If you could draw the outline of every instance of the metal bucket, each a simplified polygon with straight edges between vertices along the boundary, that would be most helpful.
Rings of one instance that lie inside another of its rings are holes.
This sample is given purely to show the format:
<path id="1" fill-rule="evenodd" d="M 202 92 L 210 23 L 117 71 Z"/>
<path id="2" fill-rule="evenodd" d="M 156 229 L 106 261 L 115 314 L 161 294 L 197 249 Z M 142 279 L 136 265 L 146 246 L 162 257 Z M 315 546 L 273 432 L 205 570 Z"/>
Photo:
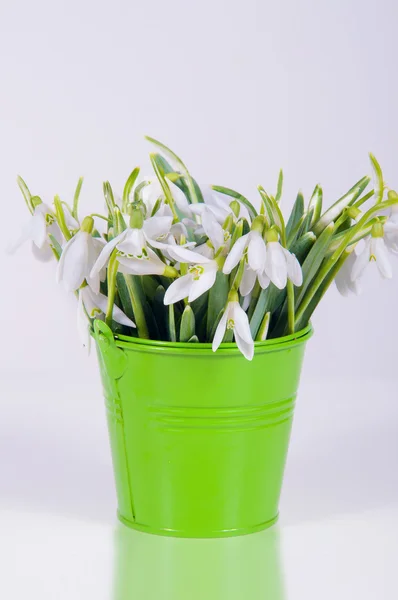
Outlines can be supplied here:
<path id="1" fill-rule="evenodd" d="M 305 344 L 312 332 L 310 326 L 292 336 L 256 343 L 254 360 L 249 362 L 240 353 L 235 344 L 223 344 L 217 353 L 213 353 L 210 344 L 169 343 L 114 336 L 103 321 L 95 321 L 95 335 L 107 409 L 108 421 L 118 500 L 118 516 L 123 523 L 138 530 L 157 534 L 184 537 L 222 537 L 246 534 L 264 529 L 277 522 L 278 506 Z"/>

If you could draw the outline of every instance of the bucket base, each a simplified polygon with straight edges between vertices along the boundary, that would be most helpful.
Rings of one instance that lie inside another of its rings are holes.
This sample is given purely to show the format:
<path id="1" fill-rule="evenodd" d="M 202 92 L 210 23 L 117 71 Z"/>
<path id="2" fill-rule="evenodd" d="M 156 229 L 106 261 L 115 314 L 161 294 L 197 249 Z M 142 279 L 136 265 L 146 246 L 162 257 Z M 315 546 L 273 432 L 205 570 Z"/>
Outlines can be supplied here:
<path id="1" fill-rule="evenodd" d="M 271 520 L 249 528 L 213 531 L 205 532 L 195 532 L 189 533 L 184 531 L 168 529 L 156 529 L 130 521 L 117 512 L 117 517 L 125 526 L 143 532 L 155 535 L 182 538 L 223 538 L 240 536 L 258 532 L 269 528 L 277 522 L 279 515 L 279 513 Z"/>

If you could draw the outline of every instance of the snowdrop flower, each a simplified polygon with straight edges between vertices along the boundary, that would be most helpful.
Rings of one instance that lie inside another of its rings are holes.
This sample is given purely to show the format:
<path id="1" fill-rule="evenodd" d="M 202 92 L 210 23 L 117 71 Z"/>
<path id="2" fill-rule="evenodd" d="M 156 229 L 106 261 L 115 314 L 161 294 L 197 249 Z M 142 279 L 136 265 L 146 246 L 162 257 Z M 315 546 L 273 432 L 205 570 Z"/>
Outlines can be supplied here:
<path id="1" fill-rule="evenodd" d="M 29 221 L 23 229 L 20 236 L 14 244 L 10 245 L 7 249 L 9 253 L 13 253 L 24 243 L 30 240 L 32 243 L 32 250 L 35 257 L 42 261 L 49 261 L 53 256 L 49 237 L 50 233 L 61 245 L 63 239 L 60 229 L 55 219 L 55 215 L 49 206 L 42 202 L 35 206 L 34 211 Z"/>
<path id="2" fill-rule="evenodd" d="M 267 277 L 277 288 L 282 289 L 286 287 L 288 278 L 296 286 L 301 286 L 303 281 L 301 266 L 295 255 L 291 253 L 279 243 L 276 239 L 275 241 L 268 241 L 266 248 L 267 252 L 263 274 L 265 284 Z M 265 287 L 262 283 L 259 275 L 260 286 Z"/>
<path id="3" fill-rule="evenodd" d="M 386 244 L 383 237 L 384 235 L 384 226 L 380 223 L 376 223 L 372 229 L 371 235 L 366 238 L 363 251 L 357 256 L 355 262 L 352 267 L 351 276 L 351 281 L 354 282 L 360 277 L 369 263 L 374 261 L 382 277 L 388 279 L 392 277 L 392 269 Z"/>
<path id="4" fill-rule="evenodd" d="M 352 293 L 358 296 L 362 291 L 359 277 L 353 282 L 351 276 L 353 267 L 357 258 L 355 252 L 352 252 L 345 261 L 335 277 L 335 283 L 337 288 L 341 295 L 347 297 Z"/>
<path id="5" fill-rule="evenodd" d="M 149 246 L 158 247 L 156 239 L 168 234 L 172 224 L 172 217 L 152 217 L 144 221 L 140 209 L 134 211 L 138 227 L 129 227 L 105 245 L 94 265 L 90 275 L 94 279 L 107 264 L 114 249 L 118 251 L 118 261 L 137 274 L 163 274 L 166 266 Z"/>
<path id="6" fill-rule="evenodd" d="M 240 306 L 237 291 L 232 291 L 229 295 L 228 302 L 223 315 L 221 318 L 216 330 L 212 344 L 212 350 L 215 352 L 219 347 L 224 337 L 226 330 L 233 330 L 234 336 L 239 349 L 247 360 L 252 360 L 254 353 L 254 343 L 251 334 L 248 316 Z"/>
<path id="7" fill-rule="evenodd" d="M 84 346 L 90 349 L 90 342 L 91 338 L 90 333 L 91 323 L 91 319 L 100 318 L 106 314 L 108 301 L 108 297 L 100 293 L 95 293 L 88 285 L 79 290 L 78 311 L 78 329 L 80 338 Z M 114 305 L 112 317 L 115 322 L 130 327 L 136 327 L 134 322 L 126 316 L 120 308 Z"/>
<path id="8" fill-rule="evenodd" d="M 240 261 L 247 250 L 247 261 L 250 268 L 255 272 L 264 270 L 266 258 L 266 246 L 262 234 L 264 223 L 263 217 L 259 216 L 253 222 L 251 231 L 237 239 L 229 253 L 224 264 L 223 271 L 225 274 L 229 274 Z"/>
<path id="9" fill-rule="evenodd" d="M 214 259 L 207 262 L 194 264 L 188 268 L 188 273 L 176 279 L 167 289 L 164 298 L 164 305 L 173 304 L 185 298 L 191 303 L 212 287 L 215 282 L 218 269 L 218 264 Z M 203 260 L 204 257 L 196 255 L 198 260 Z"/>
<path id="10" fill-rule="evenodd" d="M 86 280 L 94 293 L 99 293 L 100 287 L 100 279 L 104 280 L 105 273 L 96 272 L 93 277 L 90 274 L 92 268 L 103 248 L 105 243 L 102 239 L 92 237 L 94 222 L 93 217 L 86 217 L 83 221 L 81 228 L 78 233 L 69 240 L 63 249 L 61 257 L 57 267 L 56 277 L 58 282 L 63 284 L 67 291 L 76 291 Z"/>
<path id="11" fill-rule="evenodd" d="M 229 248 L 231 238 L 231 234 L 228 230 L 223 228 L 218 222 L 213 213 L 206 207 L 204 211 L 202 211 L 201 217 L 202 225 L 204 232 L 209 239 L 216 253 L 220 248 L 226 246 Z"/>

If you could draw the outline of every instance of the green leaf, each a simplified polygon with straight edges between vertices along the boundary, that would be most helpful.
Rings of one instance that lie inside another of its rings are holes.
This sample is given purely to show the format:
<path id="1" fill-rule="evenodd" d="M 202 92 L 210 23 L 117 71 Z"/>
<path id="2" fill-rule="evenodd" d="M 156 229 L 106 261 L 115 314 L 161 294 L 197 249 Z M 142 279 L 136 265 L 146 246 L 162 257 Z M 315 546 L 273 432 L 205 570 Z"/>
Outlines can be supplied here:
<path id="1" fill-rule="evenodd" d="M 382 201 L 384 192 L 384 182 L 382 170 L 379 163 L 374 155 L 371 152 L 369 155 L 374 172 L 377 183 L 377 189 L 375 189 L 376 198 L 374 202 L 378 203 Z"/>
<path id="2" fill-rule="evenodd" d="M 308 324 L 311 317 L 317 306 L 334 280 L 336 275 L 341 268 L 351 252 L 350 250 L 345 250 L 342 254 L 340 258 L 334 266 L 328 273 L 311 300 L 311 301 L 297 324 L 297 331 L 303 328 Z"/>
<path id="3" fill-rule="evenodd" d="M 190 174 L 187 168 L 183 162 L 172 150 L 162 143 L 148 136 L 145 136 L 148 141 L 152 143 L 159 148 L 174 161 L 178 165 L 178 169 L 182 172 L 186 179 L 192 203 L 196 203 L 201 201 L 197 193 L 197 186 L 195 186 L 193 179 Z M 175 169 L 172 170 L 175 171 Z"/>
<path id="4" fill-rule="evenodd" d="M 114 212 L 115 202 L 113 193 L 112 188 L 109 182 L 104 182 L 103 185 L 103 191 L 106 203 L 110 217 L 113 218 L 114 214 Z"/>
<path id="5" fill-rule="evenodd" d="M 314 244 L 317 238 L 313 232 L 308 232 L 302 236 L 292 244 L 292 245 L 288 250 L 295 255 L 301 264 L 303 263 L 308 253 Z"/>
<path id="6" fill-rule="evenodd" d="M 258 333 L 256 337 L 256 341 L 263 341 L 267 338 L 270 321 L 271 313 L 267 312 L 264 316 L 263 320 L 260 326 Z"/>
<path id="7" fill-rule="evenodd" d="M 321 186 L 317 185 L 315 188 L 310 200 L 308 208 L 308 213 L 312 213 L 311 225 L 317 222 L 321 215 L 322 210 L 323 192 Z"/>
<path id="8" fill-rule="evenodd" d="M 310 212 L 307 211 L 304 215 L 304 218 L 299 229 L 297 234 L 297 238 L 299 238 L 304 235 L 310 230 L 311 224 L 313 220 L 313 215 L 312 211 Z"/>
<path id="9" fill-rule="evenodd" d="M 116 282 L 118 294 L 122 305 L 122 309 L 128 318 L 135 322 L 135 317 L 130 296 L 124 276 L 120 273 L 118 273 L 116 278 Z M 130 328 L 131 332 L 135 331 L 133 335 L 137 336 L 137 329 Z"/>
<path id="10" fill-rule="evenodd" d="M 167 323 L 168 333 L 168 337 L 169 341 L 174 342 L 178 341 L 177 340 L 176 331 L 175 320 L 174 305 L 170 304 L 168 308 L 168 316 Z"/>
<path id="11" fill-rule="evenodd" d="M 270 286 L 266 289 L 262 289 L 258 298 L 257 303 L 252 316 L 250 320 L 250 328 L 253 340 L 257 338 L 256 337 L 265 314 L 267 305 L 268 296 L 270 292 Z"/>
<path id="12" fill-rule="evenodd" d="M 188 343 L 198 343 L 199 341 L 198 337 L 195 335 L 191 337 L 188 341 Z"/>
<path id="13" fill-rule="evenodd" d="M 210 340 L 214 324 L 219 314 L 224 308 L 227 302 L 229 290 L 229 277 L 220 271 L 217 272 L 215 283 L 209 291 L 208 302 L 206 337 L 209 342 Z"/>
<path id="14" fill-rule="evenodd" d="M 173 182 L 185 195 L 189 203 L 193 203 L 194 201 L 191 196 L 188 186 L 186 182 L 183 174 L 175 171 L 165 158 L 161 154 L 155 153 L 154 157 L 162 173 L 168 178 L 171 173 L 175 176 L 179 174 L 179 178 L 173 177 Z M 195 179 L 191 177 L 197 197 L 199 202 L 203 203 L 204 201 L 202 193 Z"/>
<path id="15" fill-rule="evenodd" d="M 297 309 L 308 287 L 315 276 L 325 257 L 334 231 L 334 223 L 332 222 L 325 228 L 312 247 L 302 265 L 303 283 L 297 290 L 295 302 L 295 307 Z"/>
<path id="16" fill-rule="evenodd" d="M 317 236 L 324 230 L 326 226 L 333 221 L 336 221 L 346 207 L 352 205 L 360 196 L 370 182 L 370 177 L 366 176 L 361 179 L 343 196 L 332 205 L 320 218 L 313 226 L 312 229 Z"/>
<path id="17" fill-rule="evenodd" d="M 145 295 L 148 298 L 152 301 L 154 299 L 155 295 L 157 292 L 159 287 L 163 287 L 164 286 L 159 286 L 159 283 L 155 277 L 156 276 L 145 275 L 142 279 L 142 284 Z"/>
<path id="18" fill-rule="evenodd" d="M 30 212 L 33 214 L 34 209 L 33 208 L 31 199 L 32 197 L 28 187 L 22 177 L 18 176 L 17 177 L 17 183 L 24 197 L 26 203 Z"/>
<path id="19" fill-rule="evenodd" d="M 128 297 L 134 317 L 133 319 L 137 327 L 138 337 L 146 339 L 151 339 L 147 321 L 147 316 L 150 316 L 142 284 L 141 276 L 117 273 L 116 280 L 117 289 L 122 300 L 123 306 L 127 305 L 126 294 Z"/>
<path id="20" fill-rule="evenodd" d="M 303 195 L 301 191 L 299 191 L 291 213 L 288 220 L 286 227 L 286 234 L 288 242 L 288 247 L 293 240 L 289 239 L 292 233 L 298 224 L 300 220 L 304 213 L 304 199 Z"/>
<path id="21" fill-rule="evenodd" d="M 131 173 L 128 178 L 124 187 L 122 199 L 122 202 L 123 210 L 126 210 L 128 204 L 130 200 L 130 195 L 132 190 L 140 171 L 140 167 L 136 167 Z"/>
<path id="22" fill-rule="evenodd" d="M 180 333 L 179 342 L 188 342 L 195 334 L 195 316 L 193 311 L 190 305 L 187 305 L 184 310 L 181 320 L 180 327 Z"/>
<path id="23" fill-rule="evenodd" d="M 283 173 L 282 169 L 280 169 L 278 179 L 277 187 L 277 191 L 275 197 L 275 201 L 279 203 L 281 199 L 282 195 L 283 187 Z"/>
<path id="24" fill-rule="evenodd" d="M 369 222 L 358 232 L 354 236 L 350 244 L 351 245 L 356 243 L 365 237 L 370 234 L 374 224 L 381 221 L 381 217 L 376 217 L 369 220 Z M 339 232 L 333 236 L 332 241 L 328 249 L 328 255 L 332 254 L 339 247 L 341 243 L 344 239 L 347 233 L 347 230 L 341 231 L 339 229 Z"/>
<path id="25" fill-rule="evenodd" d="M 54 254 L 58 260 L 60 259 L 62 252 L 62 248 L 61 246 L 55 237 L 51 234 L 49 234 L 49 237 L 51 242 L 51 246 L 53 250 Z"/>
<path id="26" fill-rule="evenodd" d="M 257 215 L 257 211 L 247 198 L 246 198 L 241 194 L 232 189 L 221 186 L 213 185 L 210 187 L 215 191 L 228 196 L 237 200 L 241 202 L 247 209 L 249 213 L 251 219 L 254 219 Z"/>
<path id="27" fill-rule="evenodd" d="M 154 295 L 152 301 L 153 314 L 159 331 L 159 336 L 161 340 L 167 341 L 168 339 L 167 313 L 168 309 L 164 304 L 165 289 L 162 285 L 158 285 Z M 146 277 L 142 278 L 145 282 Z"/>

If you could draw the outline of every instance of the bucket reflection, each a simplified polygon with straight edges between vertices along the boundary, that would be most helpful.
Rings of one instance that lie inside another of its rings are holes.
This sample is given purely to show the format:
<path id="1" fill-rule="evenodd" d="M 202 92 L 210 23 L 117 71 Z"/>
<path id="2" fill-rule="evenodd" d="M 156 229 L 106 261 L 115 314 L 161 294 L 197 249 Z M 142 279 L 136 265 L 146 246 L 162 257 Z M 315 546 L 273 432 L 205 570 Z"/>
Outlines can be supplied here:
<path id="1" fill-rule="evenodd" d="M 233 538 L 196 540 L 163 537 L 142 533 L 129 529 L 122 525 L 118 525 L 115 535 L 115 568 L 112 600 L 244 600 L 286 600 L 280 556 L 280 535 L 277 527 L 255 534 Z"/>

